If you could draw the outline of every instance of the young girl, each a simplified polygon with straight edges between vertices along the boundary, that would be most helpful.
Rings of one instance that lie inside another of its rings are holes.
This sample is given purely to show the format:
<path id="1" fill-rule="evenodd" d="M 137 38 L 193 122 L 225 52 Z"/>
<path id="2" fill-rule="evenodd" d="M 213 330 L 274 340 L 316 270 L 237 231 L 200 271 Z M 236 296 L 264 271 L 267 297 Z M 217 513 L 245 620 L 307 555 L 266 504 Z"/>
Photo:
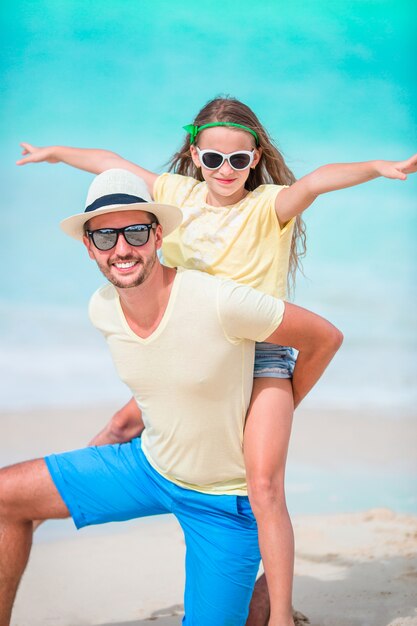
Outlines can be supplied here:
<path id="1" fill-rule="evenodd" d="M 111 152 L 54 146 L 39 148 L 23 143 L 25 157 L 18 164 L 46 161 L 51 163 L 62 162 L 97 174 L 112 167 L 123 167 L 143 178 L 156 201 L 179 206 L 184 214 L 183 224 L 164 240 L 163 255 L 166 265 L 197 269 L 230 278 L 284 299 L 288 276 L 294 277 L 299 255 L 305 251 L 305 234 L 301 214 L 320 194 L 360 184 L 379 176 L 402 179 L 417 169 L 417 155 L 403 162 L 375 161 L 361 163 L 325 165 L 297 181 L 254 113 L 244 104 L 232 98 L 216 98 L 203 107 L 192 124 L 184 127 L 187 133 L 182 146 L 171 160 L 170 173 L 158 175 L 132 163 Z M 260 545 L 270 598 L 269 626 L 293 626 L 291 594 L 292 588 L 294 549 L 293 532 L 285 501 L 284 475 L 293 411 L 300 399 L 293 396 L 291 380 L 295 362 L 292 348 L 259 344 L 256 349 L 253 393 L 245 428 L 243 445 L 247 472 L 249 498 L 258 523 Z M 138 410 L 131 402 L 120 412 L 121 420 Z"/>

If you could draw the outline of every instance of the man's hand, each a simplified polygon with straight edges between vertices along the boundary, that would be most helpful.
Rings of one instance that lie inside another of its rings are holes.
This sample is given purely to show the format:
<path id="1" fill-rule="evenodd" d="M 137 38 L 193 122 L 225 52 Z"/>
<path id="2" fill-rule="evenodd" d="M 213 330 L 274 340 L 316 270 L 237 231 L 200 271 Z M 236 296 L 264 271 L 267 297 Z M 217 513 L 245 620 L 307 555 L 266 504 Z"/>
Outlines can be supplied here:
<path id="1" fill-rule="evenodd" d="M 110 421 L 103 430 L 98 433 L 88 444 L 90 446 L 95 446 L 118 443 L 124 443 L 140 435 L 144 428 L 141 411 L 133 397 L 130 401 L 114 414 Z"/>
<path id="2" fill-rule="evenodd" d="M 107 426 L 89 442 L 88 446 L 96 446 L 117 443 L 124 443 L 140 435 L 144 428 L 141 412 L 134 398 L 133 397 L 130 401 L 114 414 Z M 35 531 L 45 520 L 33 521 L 33 530 Z"/>

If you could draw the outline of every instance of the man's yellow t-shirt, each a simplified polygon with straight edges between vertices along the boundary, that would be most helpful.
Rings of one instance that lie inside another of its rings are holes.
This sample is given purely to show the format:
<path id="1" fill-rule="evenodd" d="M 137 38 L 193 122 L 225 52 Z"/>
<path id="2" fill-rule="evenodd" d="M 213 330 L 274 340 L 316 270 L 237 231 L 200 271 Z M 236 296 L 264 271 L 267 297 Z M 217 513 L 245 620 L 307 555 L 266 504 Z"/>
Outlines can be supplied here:
<path id="1" fill-rule="evenodd" d="M 242 445 L 245 420 L 252 390 L 255 341 L 264 341 L 279 325 L 283 316 L 284 302 L 243 285 L 195 271 L 177 271 L 167 307 L 158 328 L 146 339 L 135 334 L 127 324 L 116 289 L 109 284 L 97 291 L 91 299 L 89 311 L 92 322 L 105 336 L 120 378 L 128 385 L 142 412 L 145 429 L 142 436 L 142 448 L 150 464 L 167 479 L 183 487 L 205 493 L 247 495 Z"/>

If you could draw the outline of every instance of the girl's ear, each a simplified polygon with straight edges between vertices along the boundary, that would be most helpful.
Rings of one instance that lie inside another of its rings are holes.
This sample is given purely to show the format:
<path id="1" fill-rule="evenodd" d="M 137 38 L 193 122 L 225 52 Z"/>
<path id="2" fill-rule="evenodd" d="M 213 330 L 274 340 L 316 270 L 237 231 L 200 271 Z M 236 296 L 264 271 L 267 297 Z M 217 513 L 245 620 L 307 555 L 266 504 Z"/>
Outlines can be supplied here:
<path id="1" fill-rule="evenodd" d="M 263 148 L 259 147 L 255 149 L 254 155 L 254 159 L 251 165 L 251 169 L 255 169 L 261 158 L 262 154 L 262 149 Z"/>
<path id="2" fill-rule="evenodd" d="M 195 166 L 198 168 L 201 168 L 201 164 L 199 158 L 195 145 L 190 145 L 190 149 L 191 157 Z"/>

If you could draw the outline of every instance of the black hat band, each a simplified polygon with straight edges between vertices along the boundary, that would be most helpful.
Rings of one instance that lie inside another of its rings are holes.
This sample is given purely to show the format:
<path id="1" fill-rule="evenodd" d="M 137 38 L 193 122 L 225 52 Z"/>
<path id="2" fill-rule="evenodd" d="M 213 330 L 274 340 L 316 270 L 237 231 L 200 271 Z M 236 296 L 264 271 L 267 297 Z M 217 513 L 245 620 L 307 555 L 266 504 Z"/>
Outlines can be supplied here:
<path id="1" fill-rule="evenodd" d="M 85 212 L 90 212 L 98 209 L 105 206 L 117 205 L 118 204 L 125 205 L 137 203 L 147 203 L 147 201 L 143 198 L 131 195 L 129 194 L 118 193 L 106 195 L 96 199 L 94 202 L 85 208 Z"/>

